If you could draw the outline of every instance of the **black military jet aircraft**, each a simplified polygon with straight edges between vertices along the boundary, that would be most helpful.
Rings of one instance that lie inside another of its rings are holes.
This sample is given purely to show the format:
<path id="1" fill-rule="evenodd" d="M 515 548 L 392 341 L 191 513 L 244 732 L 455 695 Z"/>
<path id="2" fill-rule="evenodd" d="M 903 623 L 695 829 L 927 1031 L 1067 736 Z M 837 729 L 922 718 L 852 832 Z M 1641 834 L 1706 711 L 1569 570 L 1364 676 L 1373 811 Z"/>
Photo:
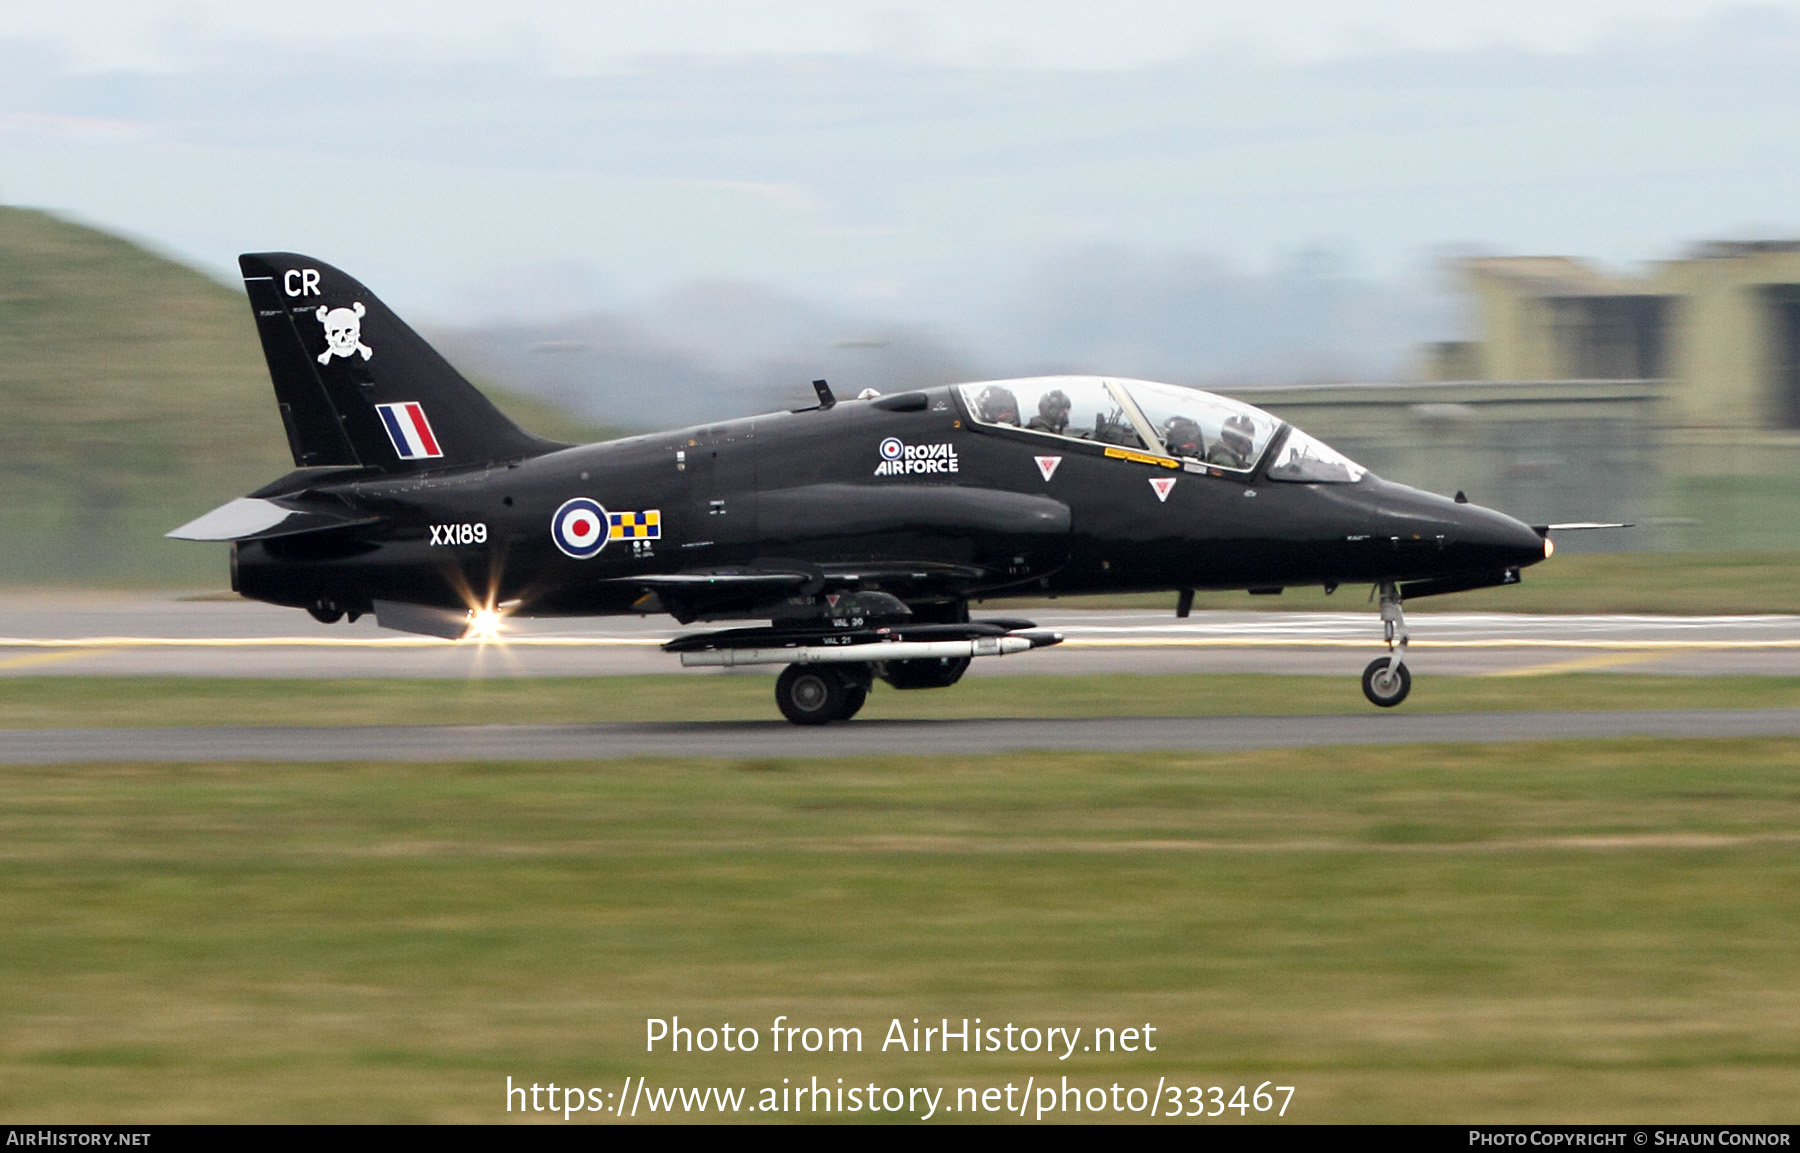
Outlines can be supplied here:
<path id="1" fill-rule="evenodd" d="M 263 252 L 239 260 L 297 470 L 168 534 L 175 538 L 231 542 L 231 588 L 249 598 L 305 609 L 324 623 L 373 611 L 380 626 L 458 639 L 504 615 L 670 614 L 680 621 L 769 622 L 681 636 L 663 646 L 688 665 L 784 664 L 776 700 L 789 720 L 810 725 L 854 716 L 877 677 L 900 690 L 951 686 L 974 659 L 1056 644 L 1062 637 L 1019 619 L 971 620 L 971 598 L 1175 590 L 1184 617 L 1196 590 L 1371 583 L 1377 589 L 1389 652 L 1364 670 L 1363 691 L 1376 706 L 1395 706 L 1410 692 L 1403 600 L 1519 581 L 1519 570 L 1552 554 L 1549 527 L 1531 526 L 1489 509 L 1386 482 L 1292 425 L 1233 399 L 1166 384 L 1078 375 L 984 382 L 838 401 L 820 381 L 816 407 L 576 447 L 521 431 L 357 280 L 309 256 Z"/>

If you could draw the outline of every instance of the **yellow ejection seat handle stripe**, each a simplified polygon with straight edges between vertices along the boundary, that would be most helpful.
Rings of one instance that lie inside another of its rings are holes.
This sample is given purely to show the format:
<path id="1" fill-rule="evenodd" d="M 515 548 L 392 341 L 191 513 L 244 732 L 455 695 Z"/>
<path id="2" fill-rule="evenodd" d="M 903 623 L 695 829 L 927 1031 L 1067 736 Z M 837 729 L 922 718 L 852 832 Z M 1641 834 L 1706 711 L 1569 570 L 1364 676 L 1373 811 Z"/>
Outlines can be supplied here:
<path id="1" fill-rule="evenodd" d="M 1157 465 L 1172 469 L 1180 468 L 1180 462 L 1176 460 L 1133 451 L 1116 447 L 1106 447 L 1105 456 L 1109 458 L 1120 459 L 1138 463 Z"/>

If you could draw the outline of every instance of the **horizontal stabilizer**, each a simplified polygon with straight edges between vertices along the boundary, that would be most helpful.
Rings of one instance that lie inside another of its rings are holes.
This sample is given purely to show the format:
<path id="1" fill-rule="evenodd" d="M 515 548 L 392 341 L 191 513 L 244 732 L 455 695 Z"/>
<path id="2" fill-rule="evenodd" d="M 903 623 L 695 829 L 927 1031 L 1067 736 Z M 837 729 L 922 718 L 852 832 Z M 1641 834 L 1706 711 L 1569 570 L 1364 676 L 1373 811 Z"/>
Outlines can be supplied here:
<path id="1" fill-rule="evenodd" d="M 234 500 L 165 534 L 168 538 L 198 541 L 242 541 L 266 539 L 377 522 L 381 517 L 344 508 L 322 508 L 284 501 L 247 497 Z"/>

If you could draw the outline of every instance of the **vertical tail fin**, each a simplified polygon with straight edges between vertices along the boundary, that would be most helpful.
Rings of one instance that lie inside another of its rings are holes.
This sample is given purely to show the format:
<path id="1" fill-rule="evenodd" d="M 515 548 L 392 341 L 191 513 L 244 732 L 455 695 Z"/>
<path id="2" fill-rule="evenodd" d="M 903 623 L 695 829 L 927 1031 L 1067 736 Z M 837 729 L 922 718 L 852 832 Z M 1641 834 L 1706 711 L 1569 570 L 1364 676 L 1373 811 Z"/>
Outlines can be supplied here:
<path id="1" fill-rule="evenodd" d="M 395 472 L 522 459 L 566 447 L 520 430 L 409 327 L 354 278 L 320 261 L 289 252 L 241 255 L 239 261 L 296 466 L 360 466 Z"/>

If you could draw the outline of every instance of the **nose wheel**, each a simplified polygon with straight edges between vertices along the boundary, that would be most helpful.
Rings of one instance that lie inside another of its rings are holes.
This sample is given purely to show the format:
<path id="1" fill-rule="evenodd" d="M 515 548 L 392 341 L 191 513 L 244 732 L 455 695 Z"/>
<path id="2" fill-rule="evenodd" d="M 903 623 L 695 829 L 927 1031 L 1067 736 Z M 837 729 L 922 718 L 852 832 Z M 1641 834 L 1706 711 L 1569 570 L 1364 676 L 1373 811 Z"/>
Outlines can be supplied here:
<path id="1" fill-rule="evenodd" d="M 1392 707 L 1402 702 L 1410 691 L 1411 675 L 1405 666 L 1392 664 L 1390 658 L 1377 658 L 1365 668 L 1362 678 L 1363 692 L 1369 701 L 1380 707 Z"/>
<path id="2" fill-rule="evenodd" d="M 1379 707 L 1390 708 L 1400 704 L 1410 693 L 1411 676 L 1404 663 L 1408 638 L 1400 594 L 1393 582 L 1382 582 L 1378 587 L 1385 640 L 1390 650 L 1390 657 L 1374 659 L 1365 669 L 1362 678 L 1362 688 L 1366 698 Z"/>

